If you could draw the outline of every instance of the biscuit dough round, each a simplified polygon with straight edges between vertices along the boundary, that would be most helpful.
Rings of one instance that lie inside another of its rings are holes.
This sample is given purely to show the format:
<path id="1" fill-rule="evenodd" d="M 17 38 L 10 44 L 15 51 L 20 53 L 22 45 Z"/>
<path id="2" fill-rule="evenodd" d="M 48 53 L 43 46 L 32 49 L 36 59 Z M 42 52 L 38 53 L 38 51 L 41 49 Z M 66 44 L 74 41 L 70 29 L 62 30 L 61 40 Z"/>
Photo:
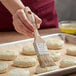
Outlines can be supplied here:
<path id="1" fill-rule="evenodd" d="M 49 54 L 51 58 L 52 56 L 52 58 L 55 62 L 61 59 L 61 54 L 62 56 L 61 52 L 59 52 L 52 50 L 48 50 L 50 51 Z"/>
<path id="2" fill-rule="evenodd" d="M 17 68 L 15 69 L 11 69 L 13 70 L 9 71 L 7 76 L 30 76 L 30 72 L 29 71 L 24 69 Z"/>
<path id="3" fill-rule="evenodd" d="M 7 71 L 8 69 L 8 64 L 4 62 L 1 62 L 0 60 L 0 73 L 3 73 Z"/>
<path id="4" fill-rule="evenodd" d="M 66 54 L 74 56 L 76 56 L 76 46 L 71 46 L 67 48 L 67 53 Z"/>
<path id="5" fill-rule="evenodd" d="M 37 74 L 46 72 L 51 71 L 58 69 L 59 69 L 59 66 L 52 66 L 43 68 L 38 65 L 36 68 L 36 72 L 35 73 Z"/>
<path id="6" fill-rule="evenodd" d="M 23 49 L 22 53 L 26 55 L 35 55 L 36 53 L 34 48 L 33 43 L 29 43 L 25 44 L 25 46 L 23 48 Z"/>
<path id="7" fill-rule="evenodd" d="M 60 67 L 63 68 L 72 66 L 76 65 L 76 57 L 71 56 L 67 56 L 63 58 L 60 63 Z"/>
<path id="8" fill-rule="evenodd" d="M 64 44 L 64 41 L 60 39 L 54 39 L 48 38 L 47 40 L 46 38 L 46 42 L 48 49 L 50 49 L 57 50 L 63 48 Z"/>
<path id="9" fill-rule="evenodd" d="M 20 54 L 16 51 L 12 50 L 3 50 L 1 51 L 0 52 L 0 60 L 13 60 Z"/>
<path id="10" fill-rule="evenodd" d="M 37 61 L 35 57 L 27 56 L 21 56 L 17 57 L 14 61 L 14 64 L 13 65 L 17 67 L 31 67 L 36 65 Z"/>

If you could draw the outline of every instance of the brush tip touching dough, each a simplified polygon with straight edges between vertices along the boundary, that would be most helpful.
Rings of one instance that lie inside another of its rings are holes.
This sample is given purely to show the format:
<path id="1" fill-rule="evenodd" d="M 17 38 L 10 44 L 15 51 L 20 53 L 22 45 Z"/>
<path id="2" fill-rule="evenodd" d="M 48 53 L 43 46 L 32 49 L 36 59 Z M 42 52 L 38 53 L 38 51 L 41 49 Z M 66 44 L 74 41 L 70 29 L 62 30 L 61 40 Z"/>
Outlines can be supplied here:
<path id="1" fill-rule="evenodd" d="M 8 69 L 8 64 L 4 62 L 1 62 L 0 60 L 0 73 L 3 73 L 7 71 Z"/>
<path id="2" fill-rule="evenodd" d="M 0 52 L 0 60 L 13 60 L 20 54 L 16 51 L 12 50 L 3 50 L 1 51 Z"/>
<path id="3" fill-rule="evenodd" d="M 29 43 L 25 44 L 25 46 L 23 48 L 23 49 L 22 53 L 26 55 L 35 55 L 36 53 L 34 48 L 33 43 Z"/>
<path id="4" fill-rule="evenodd" d="M 30 76 L 30 72 L 29 71 L 24 69 L 17 68 L 15 69 L 11 69 L 13 70 L 9 71 L 7 76 Z"/>
<path id="5" fill-rule="evenodd" d="M 14 61 L 14 64 L 12 65 L 19 67 L 30 67 L 35 66 L 37 61 L 35 57 L 27 56 L 21 56 L 17 57 Z"/>
<path id="6" fill-rule="evenodd" d="M 59 66 L 53 66 L 42 68 L 42 66 L 41 68 L 39 64 L 36 68 L 36 72 L 35 73 L 37 74 L 46 72 L 51 71 L 58 69 L 59 69 Z"/>

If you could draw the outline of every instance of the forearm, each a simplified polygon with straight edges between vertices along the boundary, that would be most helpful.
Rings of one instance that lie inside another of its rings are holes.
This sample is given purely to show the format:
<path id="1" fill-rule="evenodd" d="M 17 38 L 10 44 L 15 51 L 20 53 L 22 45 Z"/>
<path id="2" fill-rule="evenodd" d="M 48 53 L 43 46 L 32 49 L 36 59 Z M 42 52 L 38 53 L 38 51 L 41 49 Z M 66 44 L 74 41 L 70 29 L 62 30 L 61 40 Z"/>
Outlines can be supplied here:
<path id="1" fill-rule="evenodd" d="M 0 0 L 3 5 L 9 10 L 12 15 L 19 9 L 24 8 L 24 6 L 22 2 L 20 1 L 22 0 Z"/>

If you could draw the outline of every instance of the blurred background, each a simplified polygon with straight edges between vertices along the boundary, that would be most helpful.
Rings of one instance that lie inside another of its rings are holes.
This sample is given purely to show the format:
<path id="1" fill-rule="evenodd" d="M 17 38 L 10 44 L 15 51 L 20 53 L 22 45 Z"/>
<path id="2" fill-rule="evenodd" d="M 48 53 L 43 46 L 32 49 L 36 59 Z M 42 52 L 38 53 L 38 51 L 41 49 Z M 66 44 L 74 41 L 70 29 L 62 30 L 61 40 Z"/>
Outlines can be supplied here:
<path id="1" fill-rule="evenodd" d="M 56 9 L 58 14 L 59 20 L 59 21 L 70 20 L 76 20 L 76 0 L 55 0 Z"/>

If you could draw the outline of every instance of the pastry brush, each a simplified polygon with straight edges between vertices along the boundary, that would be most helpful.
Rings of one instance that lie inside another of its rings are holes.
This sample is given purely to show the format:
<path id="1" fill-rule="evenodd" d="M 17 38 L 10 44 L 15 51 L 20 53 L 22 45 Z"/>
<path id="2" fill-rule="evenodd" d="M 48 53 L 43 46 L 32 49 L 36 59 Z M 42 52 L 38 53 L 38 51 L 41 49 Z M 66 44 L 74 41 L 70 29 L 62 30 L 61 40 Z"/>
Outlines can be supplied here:
<path id="1" fill-rule="evenodd" d="M 48 50 L 45 42 L 41 37 L 36 27 L 36 23 L 34 15 L 31 11 L 31 10 L 26 9 L 26 14 L 28 17 L 28 19 L 32 22 L 34 30 L 34 41 L 33 45 L 34 43 L 34 48 L 35 48 L 38 60 L 41 67 L 45 67 L 55 65 L 54 61 L 53 60 L 49 55 L 49 51 Z M 27 14 L 28 14 L 29 15 L 27 15 Z"/>

